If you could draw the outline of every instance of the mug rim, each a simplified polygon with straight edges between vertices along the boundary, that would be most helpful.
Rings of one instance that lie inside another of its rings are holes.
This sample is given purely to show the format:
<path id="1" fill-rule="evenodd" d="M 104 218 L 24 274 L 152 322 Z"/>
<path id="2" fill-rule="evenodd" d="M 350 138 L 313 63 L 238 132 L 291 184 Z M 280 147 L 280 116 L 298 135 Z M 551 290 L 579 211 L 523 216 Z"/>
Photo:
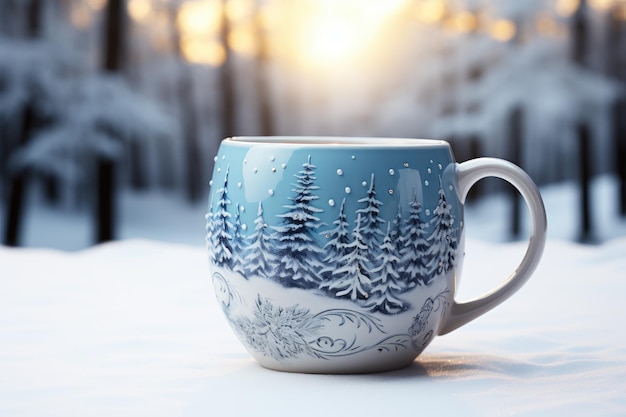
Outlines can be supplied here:
<path id="1" fill-rule="evenodd" d="M 389 137 L 360 137 L 338 136 L 301 136 L 295 135 L 293 136 L 235 136 L 224 139 L 224 142 L 232 144 L 270 146 L 277 146 L 275 145 L 299 147 L 301 146 L 324 147 L 336 146 L 347 147 L 386 148 L 400 148 L 404 147 L 419 148 L 448 147 L 449 143 L 443 140 L 415 138 Z"/>

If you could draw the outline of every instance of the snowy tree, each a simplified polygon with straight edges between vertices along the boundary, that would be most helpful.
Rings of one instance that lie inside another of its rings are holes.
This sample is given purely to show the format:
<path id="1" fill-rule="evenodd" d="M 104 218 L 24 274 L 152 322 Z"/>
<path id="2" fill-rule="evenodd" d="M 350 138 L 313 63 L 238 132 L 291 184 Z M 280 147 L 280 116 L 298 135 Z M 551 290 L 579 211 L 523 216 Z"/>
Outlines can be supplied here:
<path id="1" fill-rule="evenodd" d="M 244 261 L 246 253 L 245 237 L 242 234 L 243 227 L 241 220 L 240 208 L 237 203 L 236 208 L 232 237 L 233 236 L 231 244 L 232 246 L 232 271 L 244 274 Z"/>
<path id="2" fill-rule="evenodd" d="M 283 206 L 289 211 L 277 216 L 283 219 L 282 225 L 275 226 L 276 233 L 272 236 L 272 243 L 278 257 L 274 273 L 279 281 L 290 286 L 294 285 L 302 287 L 318 287 L 320 279 L 318 275 L 322 267 L 321 258 L 324 250 L 318 246 L 315 238 L 316 232 L 322 224 L 316 214 L 324 211 L 312 205 L 320 197 L 313 193 L 320 188 L 315 184 L 316 176 L 314 175 L 315 165 L 311 164 L 310 154 L 307 161 L 303 166 L 303 170 L 294 175 L 297 179 L 297 183 L 293 184 L 296 197 L 290 197 L 294 204 Z"/>
<path id="3" fill-rule="evenodd" d="M 362 214 L 362 221 L 361 232 L 365 242 L 367 243 L 367 248 L 369 255 L 369 257 L 372 261 L 378 258 L 378 254 L 382 238 L 384 237 L 384 233 L 381 229 L 382 224 L 384 224 L 384 220 L 380 216 L 380 207 L 383 203 L 376 198 L 374 175 L 372 172 L 370 184 L 366 197 L 358 200 L 358 202 L 366 204 L 367 207 L 357 210 L 357 214 Z"/>
<path id="4" fill-rule="evenodd" d="M 99 160 L 97 177 L 106 182 L 112 173 L 114 165 L 123 160 L 125 147 L 131 144 L 141 143 L 153 146 L 175 132 L 171 119 L 160 106 L 133 91 L 127 82 L 119 76 L 99 75 L 57 81 L 58 87 L 50 98 L 52 124 L 34 134 L 28 145 L 14 155 L 13 162 L 20 167 L 27 167 L 32 170 L 47 172 L 73 185 L 77 182 L 82 182 L 93 173 L 93 163 L 86 162 L 93 159 Z M 98 207 L 96 215 L 96 241 L 106 240 L 114 236 L 115 206 L 113 202 L 115 190 L 112 185 L 108 191 L 98 187 L 97 195 Z M 112 210 L 109 214 L 99 213 L 100 208 L 105 211 Z M 107 198 L 111 200 L 110 204 L 101 203 Z"/>
<path id="5" fill-rule="evenodd" d="M 324 276 L 331 274 L 336 269 L 341 266 L 340 260 L 344 258 L 348 251 L 348 247 L 350 243 L 349 230 L 349 225 L 346 218 L 345 211 L 345 198 L 344 198 L 341 205 L 337 220 L 334 221 L 335 228 L 324 233 L 329 235 L 329 240 L 323 248 L 326 252 L 326 256 L 323 261 L 326 266 L 321 270 L 321 274 Z M 321 287 L 326 287 L 330 284 L 327 282 L 321 284 Z"/>
<path id="6" fill-rule="evenodd" d="M 396 215 L 393 220 L 393 226 L 390 233 L 391 240 L 396 248 L 396 253 L 400 253 L 402 246 L 403 225 L 402 212 L 401 208 L 399 205 L 397 210 Z"/>
<path id="7" fill-rule="evenodd" d="M 143 141 L 148 142 L 161 139 L 175 132 L 172 122 L 160 106 L 133 91 L 122 78 L 111 76 L 86 76 L 79 79 L 57 80 L 56 89 L 51 92 L 50 101 L 50 117 L 55 121 L 50 126 L 37 132 L 27 148 L 15 156 L 14 161 L 16 165 L 29 167 L 33 169 L 62 174 L 68 165 L 83 169 L 82 160 L 87 156 L 98 155 L 105 158 L 118 159 L 123 156 L 123 141 Z M 55 157 L 49 158 L 52 153 Z"/>
<path id="8" fill-rule="evenodd" d="M 391 224 L 388 223 L 388 229 L 382 244 L 381 264 L 371 271 L 372 283 L 371 281 L 372 288 L 370 292 L 370 297 L 366 306 L 372 310 L 390 314 L 397 313 L 405 310 L 409 306 L 406 302 L 396 296 L 396 295 L 404 290 L 398 268 L 400 264 L 400 259 L 396 254 L 396 249 L 391 238 Z"/>
<path id="9" fill-rule="evenodd" d="M 80 206 L 97 208 L 94 214 L 94 236 L 99 242 L 115 237 L 115 186 L 142 169 L 153 154 L 151 150 L 165 142 L 161 139 L 177 137 L 170 113 L 131 86 L 126 66 L 122 62 L 122 44 L 129 46 L 131 34 L 124 30 L 130 22 L 126 17 L 125 0 L 106 1 L 97 7 L 88 2 L 30 0 L 13 2 L 17 8 L 9 7 L 7 16 L 0 16 L 0 26 L 10 20 L 27 22 L 29 36 L 24 37 L 21 29 L 5 31 L 6 27 L 0 27 L 0 109 L 0 171 L 12 179 L 20 179 L 20 186 L 10 186 L 16 193 L 10 205 L 20 206 L 17 189 L 23 189 L 25 196 L 34 181 L 41 182 L 48 200 L 55 203 L 62 202 L 64 197 L 72 203 L 79 202 L 87 196 L 96 200 L 91 204 Z M 141 147 L 136 159 L 126 157 L 125 153 Z M 129 165 L 129 169 L 117 169 L 120 163 Z M 80 14 L 82 25 L 73 19 Z M 96 24 L 85 26 L 93 17 Z M 19 221 L 10 221 L 11 225 L 19 226 Z M 159 172 L 167 171 L 167 167 L 160 167 Z"/>
<path id="10" fill-rule="evenodd" d="M 430 244 L 426 241 L 428 223 L 421 219 L 422 205 L 414 199 L 410 202 L 409 216 L 404 225 L 402 235 L 400 239 L 400 270 L 406 276 L 407 282 L 410 286 L 414 286 L 418 284 L 426 284 L 428 273 L 426 253 Z"/>
<path id="11" fill-rule="evenodd" d="M 224 180 L 223 187 L 217 190 L 216 208 L 212 215 L 212 234 L 208 237 L 210 245 L 212 249 L 212 261 L 217 265 L 225 267 L 232 268 L 233 249 L 232 245 L 233 235 L 232 233 L 234 226 L 230 220 L 231 215 L 227 209 L 231 202 L 228 196 L 228 182 L 229 168 L 227 168 Z"/>
<path id="12" fill-rule="evenodd" d="M 427 240 L 429 244 L 426 254 L 428 260 L 427 267 L 429 273 L 424 283 L 428 284 L 437 276 L 447 272 L 453 267 L 456 262 L 456 251 L 458 243 L 454 228 L 454 217 L 452 213 L 452 207 L 447 201 L 443 190 L 440 186 L 439 193 L 439 200 L 437 205 L 433 212 L 434 215 L 431 221 L 434 225 L 434 228 Z"/>
<path id="13" fill-rule="evenodd" d="M 524 113 L 522 155 L 533 155 L 524 159 L 523 167 L 538 182 L 561 180 L 573 174 L 575 170 L 555 169 L 555 162 L 576 158 L 575 136 L 577 123 L 584 120 L 592 125 L 597 149 L 609 147 L 610 136 L 606 134 L 610 111 L 610 105 L 622 89 L 610 79 L 592 68 L 599 68 L 602 64 L 596 62 L 586 68 L 572 62 L 571 51 L 576 43 L 574 32 L 569 36 L 565 34 L 565 26 L 560 26 L 563 34 L 556 36 L 538 31 L 539 25 L 528 24 L 541 16 L 558 26 L 567 23 L 555 13 L 557 8 L 547 4 L 559 2 L 530 1 L 493 1 L 493 11 L 516 23 L 515 36 L 504 44 L 477 34 L 459 37 L 456 41 L 448 43 L 446 49 L 450 49 L 449 60 L 456 58 L 457 65 L 452 64 L 444 65 L 439 75 L 443 79 L 457 79 L 457 83 L 447 83 L 439 94 L 448 96 L 450 102 L 440 116 L 432 119 L 430 134 L 438 137 L 455 138 L 460 141 L 475 137 L 480 139 L 481 153 L 489 155 L 504 155 L 509 158 L 510 142 L 501 138 L 509 131 L 511 115 L 520 108 Z M 598 59 L 603 55 L 602 50 L 614 52 L 612 47 L 593 45 L 588 58 Z M 597 167 L 607 166 L 611 162 L 602 162 L 609 154 L 602 151 L 597 157 Z M 595 33 L 599 28 L 588 27 L 588 41 L 603 38 Z M 577 2 L 574 10 L 582 12 L 588 9 Z M 590 18 L 588 24 L 600 23 L 602 19 Z M 569 18 L 575 20 L 576 13 Z"/>
<path id="14" fill-rule="evenodd" d="M 268 226 L 263 217 L 264 213 L 263 207 L 261 202 L 259 202 L 257 216 L 254 222 L 255 226 L 255 233 L 249 237 L 248 251 L 244 261 L 245 270 L 248 276 L 259 276 L 265 278 L 270 277 L 272 273 L 271 265 L 275 263 L 275 257 L 270 250 L 270 236 L 266 233 Z"/>
<path id="15" fill-rule="evenodd" d="M 206 225 L 205 224 L 206 233 L 205 242 L 206 240 L 206 245 L 209 257 L 210 260 L 214 262 L 215 258 L 215 252 L 211 243 L 211 239 L 215 232 L 215 223 L 212 211 L 212 206 L 210 206 L 208 211 L 205 215 Z"/>
<path id="16" fill-rule="evenodd" d="M 371 284 L 370 273 L 368 269 L 368 248 L 362 232 L 361 223 L 361 214 L 357 214 L 357 221 L 352 234 L 352 241 L 348 246 L 348 251 L 343 257 L 338 260 L 342 266 L 333 271 L 333 281 L 328 285 L 328 289 L 338 297 L 344 297 L 352 300 L 363 299 L 367 299 L 369 295 L 368 291 Z"/>
<path id="17" fill-rule="evenodd" d="M 55 45 L 42 39 L 42 28 L 44 21 L 41 0 L 33 0 L 19 5 L 27 19 L 11 16 L 18 27 L 24 24 L 23 40 L 5 40 L 0 37 L 0 111 L 0 193 L 5 185 L 8 189 L 2 244 L 13 246 L 19 245 L 28 177 L 23 170 L 6 170 L 15 151 L 25 148 L 37 129 L 47 122 L 47 97 L 54 72 L 64 63 L 66 49 L 57 54 L 52 54 L 48 49 Z M 9 23 L 3 19 L 3 23 Z"/>

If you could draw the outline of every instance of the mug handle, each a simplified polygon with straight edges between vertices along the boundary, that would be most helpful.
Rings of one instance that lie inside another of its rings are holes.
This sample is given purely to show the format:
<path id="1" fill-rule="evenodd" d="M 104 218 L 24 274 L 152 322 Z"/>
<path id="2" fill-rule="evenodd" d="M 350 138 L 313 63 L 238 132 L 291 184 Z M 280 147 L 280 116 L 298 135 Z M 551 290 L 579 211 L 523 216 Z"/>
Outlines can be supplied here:
<path id="1" fill-rule="evenodd" d="M 463 204 L 470 189 L 478 180 L 488 177 L 495 177 L 503 179 L 511 184 L 518 190 L 525 200 L 530 212 L 531 224 L 530 240 L 524 257 L 517 269 L 497 288 L 473 300 L 460 303 L 453 301 L 439 331 L 440 335 L 448 333 L 471 321 L 497 306 L 519 290 L 529 278 L 536 268 L 539 262 L 546 243 L 547 222 L 545 208 L 540 193 L 530 177 L 519 167 L 507 161 L 494 158 L 478 158 L 457 164 L 458 191 L 460 200 Z"/>

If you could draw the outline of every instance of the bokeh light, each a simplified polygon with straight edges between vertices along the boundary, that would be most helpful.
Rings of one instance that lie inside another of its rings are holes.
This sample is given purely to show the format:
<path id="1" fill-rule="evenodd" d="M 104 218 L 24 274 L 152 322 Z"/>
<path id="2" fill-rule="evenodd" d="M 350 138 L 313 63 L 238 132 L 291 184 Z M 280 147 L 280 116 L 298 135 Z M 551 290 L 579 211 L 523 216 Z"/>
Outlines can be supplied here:
<path id="1" fill-rule="evenodd" d="M 505 42 L 511 40 L 515 35 L 517 30 L 514 22 L 510 20 L 504 19 L 500 19 L 493 22 L 489 30 L 490 35 L 495 39 L 499 41 Z"/>
<path id="2" fill-rule="evenodd" d="M 559 15 L 564 17 L 568 17 L 575 13 L 580 6 L 580 0 L 557 0 L 555 5 L 555 9 Z"/>
<path id="3" fill-rule="evenodd" d="M 128 5 L 127 3 L 128 12 L 131 18 L 139 22 L 145 22 L 150 16 L 152 12 L 152 4 L 151 0 L 129 0 Z"/>
<path id="4" fill-rule="evenodd" d="M 181 39 L 181 50 L 184 56 L 191 62 L 200 64 L 204 64 L 217 67 L 223 64 L 226 58 L 226 52 L 224 46 L 216 40 L 208 40 L 190 36 L 186 36 Z"/>

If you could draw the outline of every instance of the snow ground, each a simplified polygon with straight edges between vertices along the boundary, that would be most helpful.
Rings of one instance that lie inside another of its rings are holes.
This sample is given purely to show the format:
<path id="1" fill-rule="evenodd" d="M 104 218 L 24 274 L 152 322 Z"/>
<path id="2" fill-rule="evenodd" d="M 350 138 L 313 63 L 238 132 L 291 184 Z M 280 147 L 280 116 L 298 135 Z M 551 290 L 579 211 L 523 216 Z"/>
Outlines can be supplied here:
<path id="1" fill-rule="evenodd" d="M 521 291 L 491 312 L 455 332 L 438 338 L 411 367 L 394 372 L 371 375 L 306 375 L 269 371 L 258 366 L 237 340 L 223 316 L 212 289 L 203 248 L 141 240 L 124 240 L 73 253 L 42 249 L 18 250 L 0 247 L 0 376 L 0 415 L 18 417 L 149 416 L 153 417 L 248 416 L 263 417 L 339 415 L 379 416 L 404 414 L 413 409 L 417 414 L 479 416 L 626 416 L 626 339 L 623 332 L 623 300 L 626 238 L 618 238 L 599 246 L 550 241 L 539 269 Z M 526 243 L 495 244 L 468 239 L 465 277 L 472 288 L 485 285 L 483 276 L 502 269 L 509 273 Z"/>
<path id="2" fill-rule="evenodd" d="M 206 206 L 203 202 L 193 205 L 186 203 L 180 195 L 155 192 L 139 193 L 123 192 L 119 200 L 120 224 L 118 230 L 118 239 L 132 239 L 136 238 L 198 246 L 204 246 L 204 230 Z M 70 251 L 80 250 L 90 246 L 93 234 L 89 212 L 85 210 L 72 212 L 43 206 L 33 197 L 29 202 L 24 221 L 25 237 L 22 244 L 27 247 L 42 247 Z M 511 240 L 508 234 L 510 203 L 507 197 L 502 195 L 493 195 L 467 204 L 465 213 L 468 239 L 475 239 L 490 242 L 503 242 Z M 567 240 L 576 240 L 578 236 L 578 191 L 575 182 L 544 186 L 541 191 L 545 203 L 548 219 L 548 239 Z M 614 177 L 604 176 L 595 179 L 592 184 L 593 207 L 592 219 L 598 244 L 626 234 L 626 218 L 620 218 L 617 213 L 617 181 Z M 527 216 L 522 220 L 527 234 Z M 0 207 L 1 216 L 5 207 Z M 523 209 L 523 215 L 528 216 Z"/>

